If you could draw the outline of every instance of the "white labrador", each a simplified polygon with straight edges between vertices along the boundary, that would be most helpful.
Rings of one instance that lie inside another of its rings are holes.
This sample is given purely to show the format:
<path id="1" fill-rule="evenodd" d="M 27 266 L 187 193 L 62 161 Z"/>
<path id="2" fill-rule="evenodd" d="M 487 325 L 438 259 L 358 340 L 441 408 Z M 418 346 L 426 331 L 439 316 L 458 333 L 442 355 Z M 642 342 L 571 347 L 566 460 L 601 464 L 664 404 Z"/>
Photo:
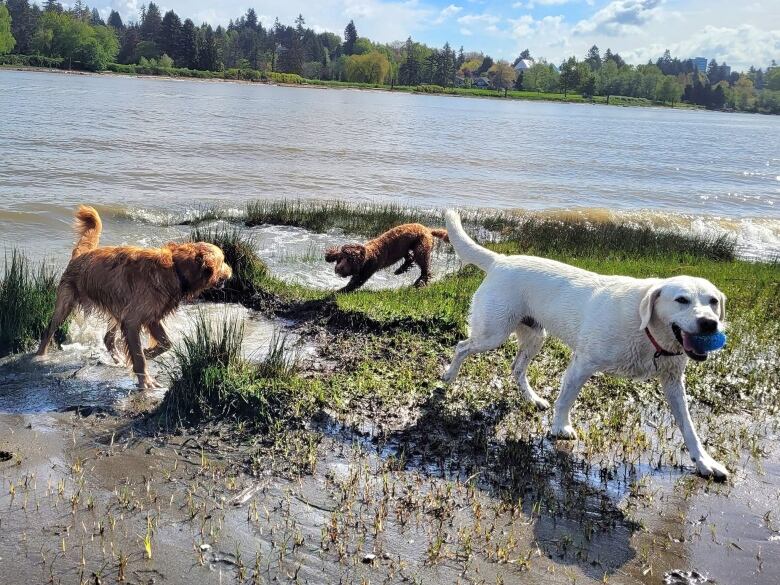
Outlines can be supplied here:
<path id="1" fill-rule="evenodd" d="M 638 279 L 622 276 L 604 276 L 540 257 L 500 255 L 476 244 L 464 231 L 457 213 L 451 210 L 445 214 L 448 234 L 457 254 L 465 264 L 474 264 L 486 272 L 486 277 L 474 295 L 469 315 L 470 337 L 457 344 L 453 361 L 442 377 L 445 382 L 453 381 L 467 356 L 499 347 L 514 331 L 518 341 L 519 351 L 513 365 L 513 373 L 525 398 L 543 409 L 550 405 L 530 387 L 526 373 L 530 362 L 539 351 L 548 332 L 572 348 L 572 358 L 565 372 L 554 411 L 551 436 L 564 439 L 577 438 L 570 417 L 570 410 L 584 383 L 596 372 L 606 372 L 637 379 L 660 378 L 664 392 L 693 461 L 701 475 L 724 479 L 728 474 L 726 468 L 707 454 L 695 430 L 688 409 L 683 377 L 688 358 L 703 362 L 707 356 L 694 352 L 688 336 L 722 330 L 725 316 L 725 296 L 706 279 L 682 276 L 665 279 Z"/>

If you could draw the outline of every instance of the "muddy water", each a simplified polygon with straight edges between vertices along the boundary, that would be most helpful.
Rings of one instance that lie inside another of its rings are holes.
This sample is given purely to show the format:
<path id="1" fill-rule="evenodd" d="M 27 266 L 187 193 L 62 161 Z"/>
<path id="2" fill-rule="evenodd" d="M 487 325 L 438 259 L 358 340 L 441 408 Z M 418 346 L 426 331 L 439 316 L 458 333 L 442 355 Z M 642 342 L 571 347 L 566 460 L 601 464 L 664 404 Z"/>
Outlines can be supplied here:
<path id="1" fill-rule="evenodd" d="M 114 582 L 191 584 L 273 582 L 321 583 L 410 582 L 446 585 L 457 582 L 662 584 L 664 575 L 694 571 L 719 584 L 774 584 L 780 571 L 780 529 L 776 515 L 778 468 L 749 466 L 733 485 L 684 490 L 685 473 L 634 478 L 638 487 L 629 492 L 613 477 L 594 484 L 584 479 L 569 452 L 539 439 L 529 444 L 508 442 L 487 462 L 481 474 L 453 478 L 450 467 L 430 460 L 424 468 L 407 462 L 392 444 L 329 428 L 318 449 L 314 473 L 292 481 L 269 473 L 251 477 L 236 471 L 231 461 L 240 457 L 234 446 L 215 435 L 197 437 L 169 437 L 164 441 L 140 435 L 123 419 L 65 414 L 1 414 L 0 449 L 12 456 L 0 464 L 0 562 L 4 583 L 45 583 Z M 510 481 L 506 462 L 524 452 L 527 474 L 542 479 L 540 487 L 520 476 Z M 545 493 L 545 506 L 557 503 L 563 514 L 537 513 L 538 494 Z"/>

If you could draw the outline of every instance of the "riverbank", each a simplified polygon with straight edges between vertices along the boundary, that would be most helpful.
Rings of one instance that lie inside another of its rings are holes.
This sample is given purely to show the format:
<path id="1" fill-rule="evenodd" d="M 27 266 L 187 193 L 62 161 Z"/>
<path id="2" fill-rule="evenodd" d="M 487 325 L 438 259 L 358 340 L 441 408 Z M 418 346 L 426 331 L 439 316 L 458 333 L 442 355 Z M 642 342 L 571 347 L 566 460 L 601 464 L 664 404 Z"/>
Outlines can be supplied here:
<path id="1" fill-rule="evenodd" d="M 143 68 L 139 66 L 112 64 L 106 72 L 93 72 L 41 67 L 10 65 L 0 65 L 0 70 L 59 73 L 82 75 L 105 76 L 109 75 L 132 76 L 165 79 L 271 84 L 290 87 L 342 89 L 352 89 L 434 95 L 511 100 L 627 106 L 656 107 L 683 109 L 702 109 L 695 106 L 679 102 L 672 105 L 659 103 L 643 98 L 620 96 L 595 96 L 587 97 L 574 93 L 567 94 L 511 90 L 506 92 L 486 89 L 455 87 L 443 87 L 431 85 L 407 86 L 306 79 L 292 74 L 270 74 L 254 70 L 216 72 L 171 68 L 167 69 L 153 68 Z"/>
<path id="2" fill-rule="evenodd" d="M 257 202 L 236 218 L 210 211 L 170 221 L 198 226 L 201 235 L 223 245 L 244 282 L 232 282 L 219 302 L 241 303 L 259 317 L 276 320 L 314 347 L 304 355 L 287 354 L 284 368 L 267 368 L 269 357 L 225 360 L 218 379 L 229 380 L 221 405 L 275 397 L 259 418 L 238 408 L 197 420 L 165 413 L 166 399 L 125 390 L 124 394 L 149 401 L 95 405 L 69 413 L 2 415 L 3 449 L 11 456 L 0 468 L 4 528 L 20 527 L 24 555 L 13 554 L 20 542 L 3 537 L 0 553 L 9 575 L 22 577 L 34 556 L 46 578 L 116 579 L 120 572 L 137 580 L 152 576 L 177 584 L 184 573 L 200 582 L 332 581 L 489 582 L 572 583 L 656 583 L 673 571 L 700 571 L 720 583 L 770 583 L 778 571 L 780 525 L 771 510 L 780 481 L 778 434 L 779 265 L 734 259 L 731 243 L 607 222 L 601 225 L 562 219 L 526 223 L 497 212 L 470 215 L 466 226 L 500 252 L 538 254 L 604 273 L 643 276 L 698 275 L 712 280 L 728 296 L 729 345 L 704 363 L 688 365 L 688 380 L 694 419 L 710 451 L 733 471 L 733 480 L 719 486 L 695 476 L 658 385 L 598 375 L 586 386 L 573 413 L 580 438 L 571 444 L 546 440 L 550 414 L 536 412 L 521 401 L 510 374 L 515 342 L 469 360 L 454 387 L 444 387 L 438 379 L 456 341 L 463 335 L 468 302 L 483 275 L 473 268 L 442 274 L 428 288 L 372 289 L 339 296 L 280 278 L 272 271 L 242 269 L 256 258 L 236 255 L 257 222 L 326 232 L 339 226 L 360 235 L 409 219 L 440 224 L 439 212 L 412 208 L 286 205 Z M 98 345 L 87 354 L 53 350 L 49 362 L 33 364 L 24 355 L 5 358 L 0 375 L 86 397 L 85 388 L 113 386 L 128 373 L 106 364 Z M 550 339 L 530 368 L 531 384 L 552 402 L 569 350 Z M 160 378 L 183 390 L 175 367 L 160 369 Z M 303 262 L 323 262 L 314 252 Z"/>

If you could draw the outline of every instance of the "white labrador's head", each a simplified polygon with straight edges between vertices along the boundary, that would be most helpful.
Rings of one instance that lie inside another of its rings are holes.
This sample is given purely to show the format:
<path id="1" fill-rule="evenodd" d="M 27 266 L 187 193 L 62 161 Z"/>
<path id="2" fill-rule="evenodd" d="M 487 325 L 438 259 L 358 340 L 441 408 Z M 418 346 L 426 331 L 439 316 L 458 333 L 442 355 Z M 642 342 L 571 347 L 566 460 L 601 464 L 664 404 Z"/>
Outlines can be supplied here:
<path id="1" fill-rule="evenodd" d="M 642 330 L 652 324 L 654 328 L 670 328 L 676 340 L 691 359 L 704 362 L 707 356 L 694 351 L 689 340 L 689 335 L 707 335 L 723 329 L 725 317 L 725 295 L 706 279 L 684 276 L 678 276 L 662 280 L 650 287 L 641 301 L 639 309 Z"/>

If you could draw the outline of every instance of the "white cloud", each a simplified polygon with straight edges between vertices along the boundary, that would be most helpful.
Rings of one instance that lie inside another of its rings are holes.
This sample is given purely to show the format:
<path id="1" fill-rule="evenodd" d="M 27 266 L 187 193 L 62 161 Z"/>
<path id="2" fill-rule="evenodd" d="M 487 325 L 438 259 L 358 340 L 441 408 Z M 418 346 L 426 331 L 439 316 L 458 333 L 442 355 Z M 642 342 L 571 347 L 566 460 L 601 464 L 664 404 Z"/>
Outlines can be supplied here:
<path id="1" fill-rule="evenodd" d="M 460 34 L 464 36 L 471 36 L 474 34 L 473 33 L 470 29 L 463 27 L 459 29 Z"/>
<path id="2" fill-rule="evenodd" d="M 491 26 L 489 25 L 495 26 L 501 21 L 500 17 L 487 13 L 481 14 L 469 14 L 462 16 L 457 19 L 458 23 L 468 26 L 470 25 Z"/>
<path id="3" fill-rule="evenodd" d="M 462 7 L 451 4 L 441 10 L 437 18 L 432 23 L 436 25 L 440 25 L 448 19 L 462 11 Z"/>
<path id="4" fill-rule="evenodd" d="M 663 45 L 656 43 L 624 51 L 622 55 L 631 62 L 645 62 L 649 59 L 656 60 L 667 48 L 674 55 L 684 59 L 704 55 L 708 60 L 715 59 L 720 63 L 726 63 L 738 70 L 745 69 L 752 65 L 766 67 L 780 52 L 780 30 L 763 30 L 748 24 L 734 27 L 721 27 L 708 25 L 696 33 L 680 41 Z"/>
<path id="5" fill-rule="evenodd" d="M 610 36 L 616 36 L 639 31 L 641 27 L 658 18 L 661 12 L 660 7 L 664 0 L 615 0 L 595 13 L 591 18 L 579 21 L 573 29 L 573 34 L 585 35 L 602 34 Z"/>

